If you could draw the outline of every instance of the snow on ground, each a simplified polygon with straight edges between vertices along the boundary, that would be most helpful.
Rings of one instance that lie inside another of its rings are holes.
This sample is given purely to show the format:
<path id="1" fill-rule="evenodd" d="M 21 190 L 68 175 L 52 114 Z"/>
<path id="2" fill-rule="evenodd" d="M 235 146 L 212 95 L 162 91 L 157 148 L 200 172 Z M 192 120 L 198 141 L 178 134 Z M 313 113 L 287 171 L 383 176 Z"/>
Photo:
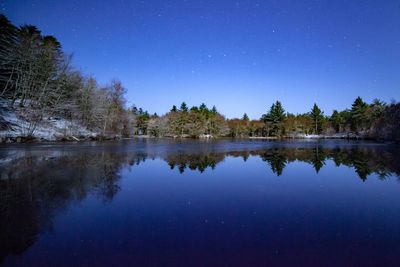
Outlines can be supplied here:
<path id="1" fill-rule="evenodd" d="M 321 138 L 321 135 L 311 134 L 307 134 L 303 135 L 303 138 L 310 139 L 314 139 Z"/>
<path id="2" fill-rule="evenodd" d="M 70 121 L 60 117 L 50 117 L 43 120 L 37 125 L 33 134 L 35 138 L 47 140 L 51 141 L 60 139 L 64 137 L 68 137 L 73 136 L 77 138 L 83 136 L 85 137 L 96 136 L 95 132 L 90 131 L 75 121 Z M 0 137 L 12 137 L 25 136 L 29 125 L 29 122 L 18 116 L 15 110 L 8 108 L 1 102 L 0 109 L 0 121 L 3 125 L 2 129 L 0 129 Z"/>

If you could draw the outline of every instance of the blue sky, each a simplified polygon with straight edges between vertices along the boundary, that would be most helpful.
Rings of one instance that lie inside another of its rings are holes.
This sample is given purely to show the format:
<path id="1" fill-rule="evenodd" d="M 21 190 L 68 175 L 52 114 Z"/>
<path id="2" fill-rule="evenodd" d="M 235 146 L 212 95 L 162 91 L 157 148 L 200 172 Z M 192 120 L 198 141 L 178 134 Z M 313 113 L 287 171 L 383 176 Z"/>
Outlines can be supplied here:
<path id="1" fill-rule="evenodd" d="M 287 111 L 294 113 L 308 112 L 315 101 L 329 115 L 333 109 L 343 109 L 349 106 L 358 95 L 369 101 L 376 98 L 389 102 L 393 99 L 400 100 L 400 1 L 385 0 L 321 1 L 291 1 L 287 0 L 263 1 L 170 1 L 130 1 L 126 0 L 50 1 L 2 0 L 1 5 L 2 12 L 16 25 L 26 23 L 38 26 L 44 34 L 52 34 L 58 38 L 65 51 L 74 55 L 74 66 L 86 74 L 95 76 L 99 82 L 104 84 L 115 78 L 120 79 L 128 90 L 127 97 L 129 105 L 133 103 L 151 112 L 164 113 L 174 104 L 178 105 L 184 100 L 189 106 L 198 105 L 203 102 L 210 106 L 216 105 L 219 111 L 231 118 L 240 116 L 246 111 L 251 118 L 259 118 L 270 106 L 273 101 L 280 100 Z"/>

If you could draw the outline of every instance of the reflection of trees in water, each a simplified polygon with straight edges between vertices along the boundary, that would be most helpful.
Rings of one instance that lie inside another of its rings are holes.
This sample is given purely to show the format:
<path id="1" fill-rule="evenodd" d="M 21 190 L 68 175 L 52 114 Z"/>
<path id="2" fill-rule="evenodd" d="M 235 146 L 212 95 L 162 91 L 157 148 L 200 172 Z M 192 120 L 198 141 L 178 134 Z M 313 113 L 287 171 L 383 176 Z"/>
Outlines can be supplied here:
<path id="1" fill-rule="evenodd" d="M 163 158 L 173 170 L 176 166 L 182 174 L 188 168 L 192 170 L 198 170 L 202 172 L 209 167 L 213 169 L 227 156 L 240 157 L 245 161 L 251 156 L 258 156 L 269 165 L 272 171 L 279 176 L 282 175 L 284 168 L 290 163 L 296 161 L 304 162 L 312 165 L 317 173 L 325 166 L 327 160 L 332 160 L 336 166 L 343 166 L 353 167 L 358 176 L 365 182 L 368 176 L 374 173 L 378 175 L 381 180 L 391 175 L 400 175 L 400 164 L 397 160 L 400 155 L 399 151 L 395 149 L 368 147 L 347 147 L 325 148 L 321 146 L 316 147 L 298 148 L 277 147 L 261 150 L 225 152 L 215 153 L 217 152 L 196 154 L 182 153 L 168 155 Z"/>
<path id="2" fill-rule="evenodd" d="M 120 189 L 118 184 L 120 177 L 119 172 L 122 167 L 128 167 L 139 164 L 150 158 L 154 159 L 158 157 L 166 161 L 172 169 L 177 168 L 182 173 L 187 169 L 203 172 L 208 168 L 214 169 L 226 156 L 241 157 L 245 161 L 251 156 L 259 157 L 268 164 L 273 172 L 278 175 L 282 175 L 285 167 L 292 162 L 297 161 L 309 163 L 318 173 L 327 160 L 331 160 L 338 166 L 342 165 L 352 167 L 360 178 L 364 181 L 370 174 L 375 173 L 382 179 L 395 174 L 400 175 L 399 149 L 395 148 L 367 146 L 357 146 L 326 148 L 320 146 L 311 148 L 277 147 L 268 149 L 247 151 L 215 152 L 208 152 L 194 153 L 182 151 L 178 153 L 145 153 L 124 151 L 112 153 L 104 151 L 80 152 L 76 153 L 59 151 L 51 152 L 42 151 L 37 154 L 27 153 L 1 165 L 0 172 L 0 261 L 7 255 L 21 253 L 34 243 L 39 233 L 44 230 L 52 227 L 52 222 L 56 214 L 64 210 L 72 203 L 86 198 L 88 194 L 94 194 L 105 202 L 111 201 Z M 0 155 L 3 162 L 6 157 Z"/>
<path id="3" fill-rule="evenodd" d="M 279 177 L 282 173 L 284 168 L 285 168 L 288 161 L 284 153 L 277 148 L 276 148 L 260 153 L 259 155 L 261 159 L 269 164 L 273 172 L 277 174 Z"/>
<path id="4" fill-rule="evenodd" d="M 327 160 L 332 160 L 338 166 L 345 165 L 343 166 L 353 167 L 358 176 L 365 181 L 369 175 L 374 173 L 378 175 L 381 180 L 391 175 L 400 175 L 400 164 L 396 160 L 400 154 L 397 150 L 389 150 L 370 148 L 357 147 L 347 148 L 325 148 L 319 146 L 312 148 L 287 148 L 277 147 L 265 150 L 245 151 L 218 153 L 205 153 L 197 155 L 181 153 L 181 154 L 167 156 L 165 159 L 173 170 L 177 166 L 182 174 L 186 168 L 203 172 L 208 167 L 215 168 L 217 164 L 223 161 L 225 156 L 242 157 L 245 162 L 249 156 L 258 156 L 270 166 L 272 171 L 279 176 L 282 175 L 284 169 L 290 162 L 299 161 L 311 164 L 317 173 L 323 168 Z"/>
<path id="5" fill-rule="evenodd" d="M 378 175 L 381 180 L 383 180 L 387 177 L 394 174 L 398 176 L 400 175 L 400 163 L 398 160 L 400 155 L 398 150 L 394 149 L 390 150 L 380 149 L 371 149 L 363 147 L 357 147 L 355 148 L 347 149 L 343 149 L 337 148 L 329 155 L 331 159 L 335 162 L 336 166 L 344 165 L 346 166 L 353 167 L 360 178 L 365 181 L 370 174 L 374 173 Z"/>
<path id="6" fill-rule="evenodd" d="M 332 160 L 338 167 L 342 165 L 350 167 L 353 167 L 358 176 L 364 181 L 373 173 L 378 175 L 382 180 L 391 175 L 400 175 L 400 164 L 397 159 L 398 159 L 400 155 L 399 151 L 395 149 L 391 150 L 365 147 L 355 147 L 349 148 L 343 147 L 328 149 L 330 148 L 316 147 L 314 148 L 276 148 L 265 151 L 254 151 L 250 153 L 255 156 L 260 156 L 262 160 L 266 161 L 270 166 L 273 172 L 277 174 L 278 176 L 282 174 L 284 168 L 289 163 L 295 161 L 305 162 L 313 166 L 313 167 L 317 173 L 321 170 L 326 163 L 327 160 Z"/>
<path id="7" fill-rule="evenodd" d="M 178 167 L 179 172 L 182 174 L 187 167 L 191 170 L 197 170 L 201 172 L 204 172 L 206 168 L 211 167 L 209 168 L 214 169 L 218 163 L 223 161 L 225 157 L 225 154 L 221 153 L 197 154 L 199 155 L 188 154 L 182 153 L 175 154 L 171 154 L 166 156 L 165 161 L 167 161 L 171 169 Z"/>
<path id="8" fill-rule="evenodd" d="M 111 201 L 120 189 L 118 183 L 120 177 L 118 173 L 122 165 L 138 163 L 139 158 L 130 158 L 127 154 L 95 153 L 80 153 L 51 157 L 29 156 L 17 159 L 2 167 L 1 171 L 0 190 L 0 262 L 7 255 L 21 253 L 35 242 L 38 234 L 45 229 L 51 228 L 53 219 L 57 213 L 66 209 L 69 204 L 83 199 L 90 193 L 94 193 L 104 201 Z"/>

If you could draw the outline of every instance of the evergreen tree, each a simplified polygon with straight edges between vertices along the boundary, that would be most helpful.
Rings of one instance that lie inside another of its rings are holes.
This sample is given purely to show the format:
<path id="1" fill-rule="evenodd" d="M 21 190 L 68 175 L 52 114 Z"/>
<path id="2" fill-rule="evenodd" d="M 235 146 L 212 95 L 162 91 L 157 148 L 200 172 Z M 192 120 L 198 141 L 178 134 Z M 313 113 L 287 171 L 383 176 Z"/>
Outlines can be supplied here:
<path id="1" fill-rule="evenodd" d="M 382 115 L 386 107 L 386 104 L 380 100 L 375 98 L 370 106 L 371 112 L 371 118 L 368 119 L 372 120 L 376 120 L 379 119 Z"/>
<path id="2" fill-rule="evenodd" d="M 310 116 L 312 120 L 314 132 L 316 134 L 320 134 L 322 131 L 323 118 L 324 119 L 323 113 L 316 103 L 314 103 L 314 105 L 310 113 Z"/>
<path id="3" fill-rule="evenodd" d="M 193 112 L 199 112 L 199 108 L 196 106 L 192 106 L 194 107 L 191 107 L 190 111 Z"/>
<path id="4" fill-rule="evenodd" d="M 247 114 L 245 112 L 242 118 L 242 120 L 247 122 L 248 120 L 249 122 L 249 118 Z"/>
<path id="5" fill-rule="evenodd" d="M 341 114 L 336 110 L 334 110 L 330 119 L 332 127 L 333 127 L 336 132 L 339 132 L 343 130 L 343 127 L 345 123 L 345 120 Z"/>
<path id="6" fill-rule="evenodd" d="M 279 101 L 276 101 L 271 107 L 268 113 L 267 114 L 263 114 L 261 120 L 269 126 L 271 126 L 271 134 L 276 135 L 278 136 L 282 134 L 282 130 L 284 130 L 282 126 L 282 124 L 286 117 L 285 111 L 282 105 Z"/>
<path id="7" fill-rule="evenodd" d="M 364 125 L 365 125 L 366 119 L 366 113 L 368 106 L 362 99 L 361 97 L 357 97 L 353 103 L 352 106 L 350 113 L 351 115 L 351 125 L 353 130 L 357 131 L 362 130 Z"/>
<path id="8" fill-rule="evenodd" d="M 203 103 L 199 106 L 199 110 L 204 113 L 206 113 L 208 110 L 207 106 Z"/>
<path id="9" fill-rule="evenodd" d="M 188 108 L 186 103 L 184 102 L 182 102 L 180 109 L 180 111 L 184 112 L 188 112 Z"/>
<path id="10" fill-rule="evenodd" d="M 171 112 L 177 112 L 177 108 L 176 105 L 173 105 L 170 111 Z"/>

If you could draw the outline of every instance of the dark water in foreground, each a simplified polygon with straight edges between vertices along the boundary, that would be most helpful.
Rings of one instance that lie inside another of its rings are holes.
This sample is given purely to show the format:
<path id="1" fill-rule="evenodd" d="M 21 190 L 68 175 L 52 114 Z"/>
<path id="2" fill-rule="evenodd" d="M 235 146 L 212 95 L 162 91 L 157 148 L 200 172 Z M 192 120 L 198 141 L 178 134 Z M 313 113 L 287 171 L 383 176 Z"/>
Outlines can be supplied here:
<path id="1" fill-rule="evenodd" d="M 304 141 L 282 142 L 252 141 L 204 141 L 139 140 L 108 143 L 8 146 L 0 146 L 0 265 L 11 266 L 296 266 L 400 266 L 400 151 L 399 146 L 341 141 Z"/>

